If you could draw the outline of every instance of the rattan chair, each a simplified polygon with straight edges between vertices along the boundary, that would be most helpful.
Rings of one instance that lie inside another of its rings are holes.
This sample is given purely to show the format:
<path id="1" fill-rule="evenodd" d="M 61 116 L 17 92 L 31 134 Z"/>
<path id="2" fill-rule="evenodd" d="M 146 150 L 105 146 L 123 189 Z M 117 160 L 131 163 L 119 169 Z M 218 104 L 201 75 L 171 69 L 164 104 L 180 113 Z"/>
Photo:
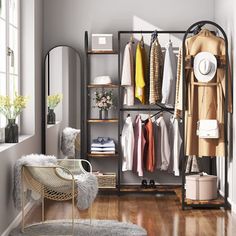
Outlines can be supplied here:
<path id="1" fill-rule="evenodd" d="M 44 201 L 45 198 L 57 201 L 61 201 L 72 200 L 72 236 L 74 231 L 74 213 L 75 197 L 77 197 L 78 191 L 77 193 L 76 182 L 77 176 L 82 173 L 92 172 L 92 168 L 91 164 L 87 160 L 81 159 L 61 159 L 63 160 L 58 160 L 56 165 L 40 166 L 27 165 L 22 167 L 21 175 L 22 193 L 21 200 L 22 198 L 22 233 L 25 228 L 25 220 L 24 205 L 25 207 L 24 198 L 24 186 L 31 190 L 41 195 L 42 205 L 42 222 L 46 221 L 45 220 Z M 91 213 L 90 215 L 90 221 L 91 219 Z"/>

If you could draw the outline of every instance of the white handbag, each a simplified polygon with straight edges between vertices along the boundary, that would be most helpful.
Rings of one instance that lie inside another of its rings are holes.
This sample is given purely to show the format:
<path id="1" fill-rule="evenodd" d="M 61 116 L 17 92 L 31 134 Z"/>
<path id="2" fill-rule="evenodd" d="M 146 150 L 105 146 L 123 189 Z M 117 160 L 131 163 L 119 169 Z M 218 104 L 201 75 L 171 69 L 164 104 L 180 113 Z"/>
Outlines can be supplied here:
<path id="1" fill-rule="evenodd" d="M 219 124 L 217 120 L 213 119 L 207 119 L 203 120 L 199 120 L 197 123 L 197 135 L 200 137 L 198 138 L 209 139 L 218 139 L 219 137 Z"/>

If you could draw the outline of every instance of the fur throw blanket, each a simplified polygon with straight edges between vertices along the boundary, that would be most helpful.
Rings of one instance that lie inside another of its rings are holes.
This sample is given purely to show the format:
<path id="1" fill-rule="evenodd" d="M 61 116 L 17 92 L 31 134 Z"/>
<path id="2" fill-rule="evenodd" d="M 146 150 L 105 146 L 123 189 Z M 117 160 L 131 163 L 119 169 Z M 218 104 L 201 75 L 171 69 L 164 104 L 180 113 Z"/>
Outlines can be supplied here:
<path id="1" fill-rule="evenodd" d="M 13 196 L 14 202 L 16 209 L 21 210 L 21 201 L 22 203 L 21 194 L 21 170 L 24 165 L 50 166 L 54 166 L 57 165 L 57 158 L 54 156 L 41 155 L 35 154 L 24 156 L 17 161 L 15 165 L 14 172 L 14 183 Z M 88 209 L 95 199 L 98 191 L 98 186 L 97 177 L 89 172 L 85 174 L 81 174 L 76 177 L 76 181 L 78 190 L 77 201 L 77 207 L 82 210 Z M 23 189 L 26 190 L 26 200 L 33 200 L 33 195 L 31 189 Z M 50 188 L 50 183 L 49 186 Z"/>
<path id="2" fill-rule="evenodd" d="M 79 129 L 69 128 L 71 127 L 66 127 L 62 132 L 61 143 L 61 147 L 62 153 L 66 156 L 74 156 L 75 154 L 75 140 L 77 136 L 80 132 L 80 130 Z"/>

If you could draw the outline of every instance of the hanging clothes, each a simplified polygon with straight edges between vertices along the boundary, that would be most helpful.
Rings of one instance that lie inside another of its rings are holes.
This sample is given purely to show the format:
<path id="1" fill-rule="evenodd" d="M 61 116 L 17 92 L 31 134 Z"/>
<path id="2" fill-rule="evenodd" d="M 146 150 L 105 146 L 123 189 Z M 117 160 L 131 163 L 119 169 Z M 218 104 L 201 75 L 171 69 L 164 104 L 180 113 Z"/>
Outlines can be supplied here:
<path id="1" fill-rule="evenodd" d="M 124 86 L 124 99 L 123 104 L 129 106 L 135 105 L 134 104 L 134 58 L 133 51 L 132 42 L 129 42 L 126 46 L 124 51 L 123 64 L 122 74 L 121 81 L 121 86 Z"/>
<path id="2" fill-rule="evenodd" d="M 129 115 L 125 120 L 121 136 L 121 144 L 123 155 L 122 171 L 125 171 L 132 170 L 133 164 L 133 160 L 134 142 L 134 135 L 132 119 Z"/>
<path id="3" fill-rule="evenodd" d="M 153 131 L 154 139 L 155 153 L 156 165 L 156 169 L 161 169 L 162 162 L 161 153 L 161 133 L 160 128 L 155 121 L 155 119 L 153 116 L 152 120 L 153 118 Z"/>
<path id="4" fill-rule="evenodd" d="M 151 120 L 152 119 L 148 119 L 148 120 L 145 125 L 145 132 L 146 130 L 145 136 L 146 142 L 144 155 L 146 156 L 145 161 L 145 167 L 147 171 L 153 172 L 155 168 L 155 156 L 154 143 L 153 128 L 153 124 Z"/>
<path id="5" fill-rule="evenodd" d="M 145 104 L 145 88 L 146 82 L 145 84 L 146 70 L 146 54 L 144 44 L 141 40 L 137 45 L 136 50 L 136 55 L 135 80 L 135 97 L 143 104 Z"/>
<path id="6" fill-rule="evenodd" d="M 159 131 L 157 131 L 161 133 L 161 139 L 159 145 L 158 145 L 161 150 L 161 170 L 167 170 L 169 166 L 170 160 L 170 147 L 168 134 L 168 130 L 165 122 L 163 116 L 161 116 L 155 121 L 159 129 Z"/>
<path id="7" fill-rule="evenodd" d="M 144 137 L 142 125 L 141 115 L 137 115 L 135 120 L 134 127 L 134 146 L 133 165 L 133 171 L 139 174 L 137 175 L 139 176 L 143 176 L 143 160 L 144 148 L 146 141 Z"/>
<path id="8" fill-rule="evenodd" d="M 178 53 L 177 68 L 177 76 L 175 96 L 174 116 L 175 118 L 179 118 L 181 117 L 182 103 L 182 49 L 180 48 Z"/>
<path id="9" fill-rule="evenodd" d="M 164 64 L 163 74 L 162 93 L 162 103 L 167 104 L 165 105 L 170 105 L 174 108 L 175 100 L 176 81 L 177 69 L 177 64 L 176 57 L 173 51 L 172 42 L 169 42 L 166 47 L 166 50 Z"/>
<path id="10" fill-rule="evenodd" d="M 188 156 L 187 161 L 185 173 L 198 173 L 200 172 L 198 163 L 197 158 L 196 156 Z"/>
<path id="11" fill-rule="evenodd" d="M 179 120 L 173 117 L 170 118 L 169 129 L 169 136 L 171 151 L 171 167 L 170 171 L 176 176 L 180 176 L 180 170 L 179 172 L 180 166 L 180 160 L 181 152 L 182 138 L 180 132 L 180 125 Z"/>
<path id="12" fill-rule="evenodd" d="M 157 38 L 156 38 L 152 44 L 151 43 L 150 58 L 150 76 L 149 81 L 150 79 L 149 98 L 149 103 L 151 104 L 155 104 L 159 102 L 161 102 L 162 94 L 162 89 L 163 61 L 163 57 L 161 47 Z"/>
<path id="13" fill-rule="evenodd" d="M 186 132 L 185 137 L 186 147 L 185 154 L 189 156 L 195 155 L 196 156 L 225 156 L 224 137 L 224 109 L 228 109 L 229 112 L 232 112 L 231 77 L 228 77 L 228 108 L 224 108 L 225 86 L 225 68 L 218 67 L 216 76 L 210 82 L 218 84 L 214 86 L 202 86 L 196 85 L 197 81 L 195 78 L 193 70 L 186 70 L 186 76 L 185 80 L 187 93 L 186 96 L 187 101 L 186 108 Z M 214 35 L 207 29 L 202 29 L 200 33 L 187 39 L 186 42 L 186 57 L 194 56 L 200 52 L 209 52 L 221 58 L 225 58 L 225 41 L 221 38 Z M 197 125 L 197 121 L 202 119 L 217 119 L 219 123 L 220 133 L 220 139 L 201 139 L 196 135 Z M 182 107 L 182 93 L 178 92 L 178 99 L 177 103 Z M 180 92 L 182 88 L 182 83 L 180 83 L 179 90 Z"/>

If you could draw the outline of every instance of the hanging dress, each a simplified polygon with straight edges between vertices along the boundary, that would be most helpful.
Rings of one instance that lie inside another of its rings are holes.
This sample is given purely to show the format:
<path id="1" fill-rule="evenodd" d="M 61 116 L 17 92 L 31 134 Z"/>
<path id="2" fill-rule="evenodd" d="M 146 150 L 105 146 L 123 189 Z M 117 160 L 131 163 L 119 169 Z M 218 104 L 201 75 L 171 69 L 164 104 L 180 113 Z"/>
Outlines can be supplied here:
<path id="1" fill-rule="evenodd" d="M 135 97 L 143 104 L 145 104 L 145 85 L 146 67 L 146 63 L 145 58 L 146 54 L 145 49 L 143 44 L 142 46 L 142 42 L 140 42 L 137 44 L 136 53 L 136 58 L 135 77 Z"/>
<path id="2" fill-rule="evenodd" d="M 177 70 L 177 66 L 176 57 L 173 51 L 172 42 L 169 42 L 166 47 L 166 51 L 165 56 L 163 73 L 162 92 L 162 103 L 169 105 L 174 108 L 175 100 L 176 80 Z"/>
<path id="3" fill-rule="evenodd" d="M 144 137 L 142 125 L 141 115 L 137 115 L 134 123 L 134 146 L 133 165 L 133 172 L 138 173 L 138 176 L 143 176 L 143 160 L 144 148 L 146 141 Z"/>
<path id="4" fill-rule="evenodd" d="M 149 103 L 151 104 L 155 104 L 162 101 L 162 85 L 163 65 L 163 57 L 161 47 L 159 43 L 157 37 L 152 44 L 151 46 L 150 55 L 150 76 L 149 99 Z"/>
<path id="5" fill-rule="evenodd" d="M 129 117 L 127 117 L 124 123 L 124 124 L 121 136 L 121 144 L 123 155 L 122 167 L 122 171 L 125 171 L 132 170 L 133 166 L 133 160 L 134 142 L 134 136 L 132 119 L 129 115 Z"/>
<path id="6" fill-rule="evenodd" d="M 135 105 L 134 104 L 134 58 L 133 51 L 132 42 L 129 42 L 126 46 L 124 52 L 123 65 L 121 81 L 121 86 L 125 87 L 124 88 L 124 99 L 123 104 L 129 106 Z"/>

